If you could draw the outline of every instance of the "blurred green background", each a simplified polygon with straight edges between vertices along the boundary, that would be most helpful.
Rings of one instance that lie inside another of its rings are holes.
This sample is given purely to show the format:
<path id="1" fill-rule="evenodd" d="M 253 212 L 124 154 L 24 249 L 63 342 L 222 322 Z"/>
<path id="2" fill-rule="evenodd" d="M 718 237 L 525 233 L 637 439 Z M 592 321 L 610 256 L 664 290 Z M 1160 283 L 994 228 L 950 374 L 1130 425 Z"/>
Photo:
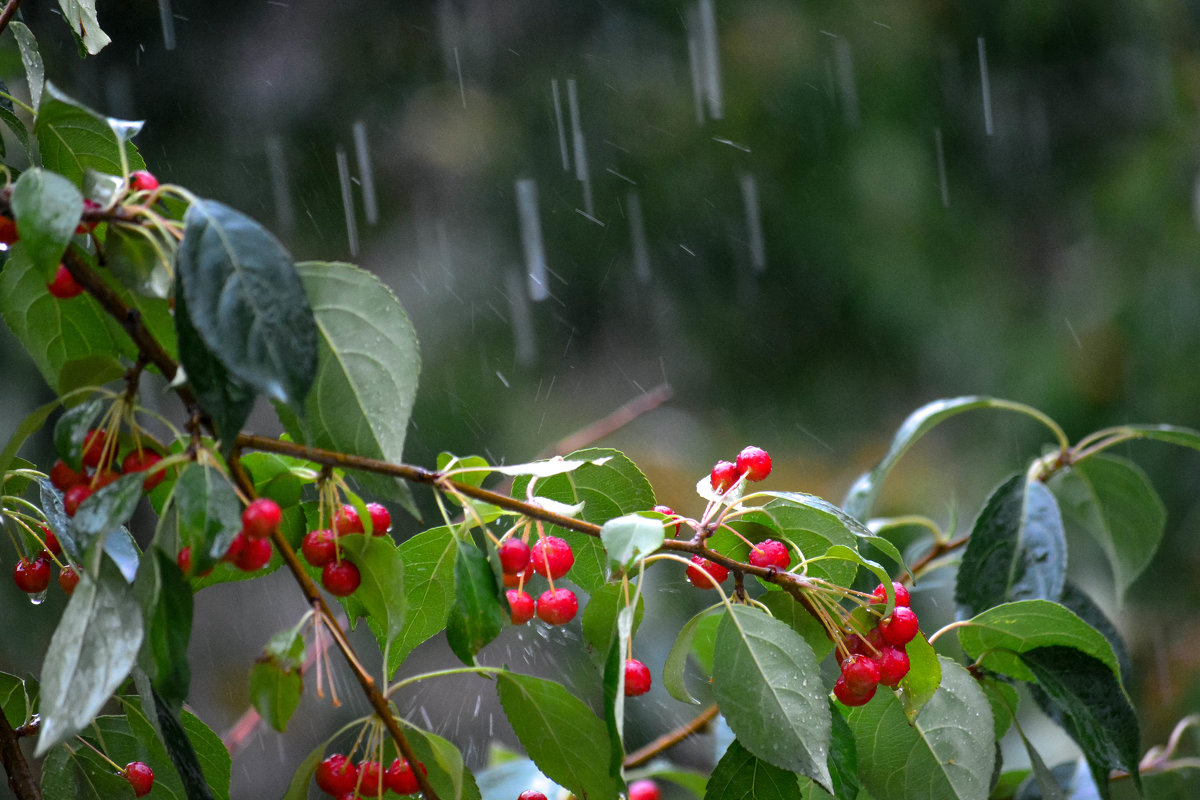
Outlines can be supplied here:
<path id="1" fill-rule="evenodd" d="M 29 0 L 20 13 L 39 37 L 49 79 L 99 110 L 148 122 L 136 142 L 158 177 L 238 207 L 264 221 L 300 259 L 351 260 L 380 274 L 408 308 L 422 343 L 423 379 L 409 437 L 409 460 L 431 466 L 440 450 L 525 461 L 665 380 L 674 398 L 599 442 L 625 450 L 647 473 L 664 503 L 698 513 L 691 486 L 715 462 L 754 442 L 776 455 L 772 486 L 841 498 L 856 474 L 873 464 L 908 411 L 933 398 L 980 392 L 1024 401 L 1053 415 L 1073 437 L 1122 421 L 1200 425 L 1200 273 L 1198 269 L 1200 2 L 1069 1 L 990 4 L 752 0 L 703 2 L 261 1 L 98 3 L 102 25 L 115 41 L 98 56 L 81 61 L 54 5 Z M 1090 540 L 1072 539 L 1072 572 L 1117 619 L 1134 656 L 1145 746 L 1163 742 L 1176 719 L 1200 708 L 1200 556 L 1200 455 L 1139 444 L 1123 451 L 1148 469 L 1170 510 L 1165 546 L 1121 609 L 1114 608 L 1106 564 Z M 1038 453 L 1045 437 L 1029 422 L 992 413 L 951 422 L 905 458 L 878 511 L 921 512 L 965 530 L 990 487 Z M 294 619 L 297 606 L 280 576 L 258 589 L 219 586 L 198 598 L 211 670 L 197 669 L 197 706 L 220 733 L 246 706 L 243 672 L 269 634 Z M 4 330 L 4 431 L 49 392 Z M 37 670 L 39 656 L 14 646 L 54 610 L 47 607 L 0 620 L 0 670 Z M 536 218 L 547 273 L 535 287 L 521 231 Z M 3 78 L 18 96 L 26 92 L 11 33 L 1 39 Z M 929 620 L 950 618 L 947 577 L 922 588 Z M 270 783 L 235 761 L 235 795 Z M 247 601 L 265 607 L 262 624 L 220 617 Z M 312 742 L 266 760 L 293 764 L 329 724 L 309 717 Z M 478 761 L 481 731 L 457 731 L 449 713 L 443 734 L 469 740 Z M 10 609 L 16 589 L 0 580 L 0 603 Z M 523 208 L 518 181 L 537 192 Z M 252 424 L 271 433 L 267 409 Z M 267 734 L 254 747 L 285 747 Z"/>

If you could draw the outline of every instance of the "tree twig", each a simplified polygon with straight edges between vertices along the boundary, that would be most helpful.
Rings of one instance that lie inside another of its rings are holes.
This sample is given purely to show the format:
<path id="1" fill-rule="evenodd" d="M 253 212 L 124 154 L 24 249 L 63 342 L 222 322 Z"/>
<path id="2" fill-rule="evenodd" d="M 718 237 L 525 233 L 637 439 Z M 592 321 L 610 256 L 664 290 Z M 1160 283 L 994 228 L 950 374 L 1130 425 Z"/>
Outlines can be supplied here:
<path id="1" fill-rule="evenodd" d="M 39 786 L 34 779 L 24 754 L 20 747 L 17 734 L 1 709 L 0 712 L 0 757 L 7 775 L 9 787 L 19 800 L 41 800 L 42 796 Z"/>
<path id="2" fill-rule="evenodd" d="M 620 429 L 642 415 L 658 407 L 672 398 L 673 390 L 670 384 L 664 382 L 625 403 L 604 417 L 591 423 L 562 439 L 551 448 L 552 454 L 565 455 L 588 446 Z"/>
<path id="3" fill-rule="evenodd" d="M 22 0 L 8 0 L 2 11 L 0 11 L 0 32 L 6 29 L 22 3 Z"/>
<path id="4" fill-rule="evenodd" d="M 700 731 L 714 719 L 718 713 L 718 706 L 714 704 L 704 710 L 693 719 L 673 730 L 657 738 L 648 744 L 626 756 L 624 763 L 624 768 L 633 768 L 646 763 L 659 754 L 680 743 Z"/>

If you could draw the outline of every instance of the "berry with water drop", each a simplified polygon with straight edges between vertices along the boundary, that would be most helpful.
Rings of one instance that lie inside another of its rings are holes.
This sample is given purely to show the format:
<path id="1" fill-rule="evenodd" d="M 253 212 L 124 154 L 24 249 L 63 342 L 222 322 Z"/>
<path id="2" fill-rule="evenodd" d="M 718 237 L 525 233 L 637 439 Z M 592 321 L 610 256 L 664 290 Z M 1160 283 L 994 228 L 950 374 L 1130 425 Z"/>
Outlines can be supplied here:
<path id="1" fill-rule="evenodd" d="M 510 589 L 505 592 L 510 609 L 510 617 L 513 625 L 523 625 L 532 619 L 535 614 L 535 604 L 532 596 L 526 592 L 515 589 Z"/>
<path id="2" fill-rule="evenodd" d="M 0 216 L 0 242 L 6 245 L 10 245 L 16 242 L 20 237 L 14 220 L 10 217 L 4 216 Z"/>
<path id="3" fill-rule="evenodd" d="M 526 790 L 518 796 L 517 800 L 548 800 L 545 794 L 536 790 Z"/>
<path id="4" fill-rule="evenodd" d="M 339 537 L 345 535 L 363 533 L 365 529 L 357 509 L 351 505 L 344 505 L 335 513 L 332 528 Z"/>
<path id="5" fill-rule="evenodd" d="M 51 482 L 59 491 L 64 492 L 77 485 L 83 484 L 87 480 L 85 475 L 72 469 L 61 458 L 54 462 L 48 474 Z"/>
<path id="6" fill-rule="evenodd" d="M 129 187 L 132 192 L 146 191 L 148 192 L 157 189 L 159 185 L 158 179 L 151 172 L 144 170 L 137 170 L 129 174 Z"/>
<path id="7" fill-rule="evenodd" d="M 37 594 L 46 590 L 49 585 L 51 574 L 50 561 L 44 558 L 37 557 L 33 559 L 21 558 L 14 568 L 13 577 L 16 584 L 20 590 L 28 594 Z"/>
<path id="8" fill-rule="evenodd" d="M 652 511 L 662 514 L 668 517 L 674 516 L 675 512 L 670 507 L 663 505 L 657 505 L 652 508 Z M 674 524 L 675 530 L 675 535 L 678 536 L 681 530 L 682 523 L 676 523 Z"/>
<path id="9" fill-rule="evenodd" d="M 843 676 L 839 676 L 834 686 L 833 692 L 838 701 L 849 707 L 861 706 L 869 702 L 877 691 L 877 685 L 872 685 L 866 692 L 855 692 L 851 690 Z"/>
<path id="10" fill-rule="evenodd" d="M 163 458 L 157 453 L 150 450 L 134 450 L 127 454 L 121 464 L 122 473 L 145 472 L 150 470 Z M 158 470 L 147 477 L 143 482 L 143 491 L 149 492 L 162 482 L 166 476 L 166 470 Z"/>
<path id="11" fill-rule="evenodd" d="M 880 654 L 875 660 L 878 665 L 880 674 L 879 683 L 886 686 L 894 688 L 907 674 L 910 668 L 910 660 L 904 649 L 889 645 L 881 649 Z"/>
<path id="12" fill-rule="evenodd" d="M 550 536 L 544 536 L 535 543 L 531 550 L 531 561 L 534 571 L 547 578 L 557 579 L 565 575 L 570 569 L 574 562 L 574 556 L 570 545 L 564 540 L 558 537 Z"/>
<path id="13" fill-rule="evenodd" d="M 64 510 L 67 515 L 73 517 L 77 511 L 79 506 L 94 492 L 89 486 L 83 485 L 77 485 L 67 490 L 64 496 L 63 501 Z"/>
<path id="14" fill-rule="evenodd" d="M 754 446 L 748 446 L 741 451 L 737 457 L 735 466 L 739 474 L 745 474 L 747 480 L 755 482 L 763 480 L 770 474 L 772 467 L 771 456 L 764 450 Z"/>
<path id="15" fill-rule="evenodd" d="M 80 580 L 80 576 L 73 566 L 69 565 L 65 565 L 60 570 L 58 576 L 58 583 L 67 596 L 71 596 Z"/>
<path id="16" fill-rule="evenodd" d="M 850 691 L 856 694 L 863 694 L 873 689 L 880 681 L 880 672 L 879 665 L 871 657 L 860 655 L 852 655 L 841 664 L 841 676 Z"/>
<path id="17" fill-rule="evenodd" d="M 382 795 L 386 787 L 386 783 L 384 779 L 384 771 L 378 761 L 366 760 L 358 763 L 359 778 L 358 782 L 359 790 L 359 796 L 376 798 Z"/>
<path id="18" fill-rule="evenodd" d="M 388 532 L 391 526 L 391 520 L 390 513 L 386 507 L 379 503 L 372 502 L 365 505 L 371 521 L 373 535 L 378 536 L 383 536 Z"/>
<path id="19" fill-rule="evenodd" d="M 729 573 L 727 568 L 700 556 L 692 556 L 691 561 L 692 566 L 687 567 L 686 578 L 695 586 L 702 589 L 712 589 L 727 578 Z"/>
<path id="20" fill-rule="evenodd" d="M 266 566 L 272 557 L 273 547 L 270 539 L 256 538 L 251 538 L 247 536 L 243 547 L 234 562 L 236 567 L 243 572 L 254 572 Z M 240 532 L 239 536 L 246 535 Z"/>
<path id="21" fill-rule="evenodd" d="M 358 783 L 358 768 L 348 757 L 342 754 L 333 754 L 322 761 L 317 767 L 314 777 L 319 788 L 328 794 L 337 796 L 354 791 Z"/>
<path id="22" fill-rule="evenodd" d="M 83 440 L 82 453 L 82 463 L 86 466 L 92 468 L 98 467 L 102 459 L 107 439 L 105 431 L 101 429 L 92 429 L 87 432 Z"/>

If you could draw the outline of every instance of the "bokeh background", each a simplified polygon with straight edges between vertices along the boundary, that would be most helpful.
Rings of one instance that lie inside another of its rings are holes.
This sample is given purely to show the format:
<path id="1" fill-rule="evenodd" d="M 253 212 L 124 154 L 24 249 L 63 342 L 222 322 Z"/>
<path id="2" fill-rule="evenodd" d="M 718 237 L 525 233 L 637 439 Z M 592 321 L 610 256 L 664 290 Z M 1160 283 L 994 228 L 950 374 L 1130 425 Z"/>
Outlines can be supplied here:
<path id="1" fill-rule="evenodd" d="M 1165 422 L 1200 427 L 1200 286 L 1198 222 L 1200 3 L 1129 0 L 989 3 L 738 0 L 576 2 L 197 0 L 98 4 L 113 45 L 82 61 L 53 4 L 28 0 L 20 13 L 39 37 L 48 77 L 98 110 L 148 123 L 136 141 L 158 177 L 244 210 L 266 223 L 300 259 L 350 260 L 377 272 L 406 304 L 422 343 L 423 373 L 407 451 L 412 462 L 430 465 L 442 449 L 511 463 L 551 451 L 562 438 L 666 381 L 673 398 L 597 442 L 627 451 L 676 510 L 701 509 L 690 487 L 715 462 L 754 442 L 776 455 L 773 487 L 811 491 L 838 501 L 912 408 L 936 397 L 981 393 L 1021 400 L 1049 412 L 1074 437 L 1119 422 Z M 1170 511 L 1163 549 L 1119 609 L 1100 550 L 1082 536 L 1071 539 L 1072 573 L 1116 619 L 1132 651 L 1146 746 L 1163 742 L 1176 719 L 1200 708 L 1200 504 L 1200 454 L 1141 443 L 1122 451 L 1148 469 Z M 993 411 L 948 423 L 905 458 L 878 510 L 923 513 L 965 531 L 990 487 L 1038 453 L 1045 435 L 1031 423 Z M 195 708 L 220 733 L 246 709 L 245 671 L 267 637 L 300 614 L 299 597 L 281 577 L 206 590 L 197 598 Z M 356 710 L 309 699 L 287 737 L 257 733 L 235 757 L 235 797 L 272 796 L 302 755 Z M 501 723 L 475 704 L 491 687 L 443 682 L 406 700 L 405 711 L 461 744 L 477 765 Z M 0 618 L 0 670 L 36 672 L 57 602 Z M 50 393 L 5 330 L 0 430 L 7 431 Z M 571 672 L 578 637 L 517 633 L 500 645 L 535 670 Z M 951 619 L 948 576 L 918 588 L 924 627 Z M 648 739 L 686 710 L 656 692 L 632 735 Z M 26 91 L 12 35 L 0 39 L 0 75 L 18 96 Z M 700 602 L 664 584 L 656 601 L 682 615 Z M 648 651 L 670 647 L 673 619 L 643 635 Z M 16 588 L 0 580 L 1 607 L 18 609 Z M 429 664 L 448 657 L 436 641 L 418 653 Z M 274 424 L 266 408 L 253 423 L 267 433 Z M 421 528 L 407 519 L 396 526 L 400 538 Z M 703 762 L 702 742 L 684 755 Z"/>

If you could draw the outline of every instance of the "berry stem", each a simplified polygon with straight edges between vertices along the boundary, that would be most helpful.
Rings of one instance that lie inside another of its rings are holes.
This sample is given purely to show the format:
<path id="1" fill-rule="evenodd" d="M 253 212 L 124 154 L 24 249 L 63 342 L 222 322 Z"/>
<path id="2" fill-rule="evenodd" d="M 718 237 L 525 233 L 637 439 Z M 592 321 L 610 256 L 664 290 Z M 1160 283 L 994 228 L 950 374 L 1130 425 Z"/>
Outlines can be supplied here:
<path id="1" fill-rule="evenodd" d="M 392 685 L 387 692 L 388 696 L 407 686 L 427 679 L 462 674 L 500 674 L 507 671 L 501 668 L 475 666 L 477 667 L 466 667 L 452 668 L 414 675 L 404 679 Z"/>

